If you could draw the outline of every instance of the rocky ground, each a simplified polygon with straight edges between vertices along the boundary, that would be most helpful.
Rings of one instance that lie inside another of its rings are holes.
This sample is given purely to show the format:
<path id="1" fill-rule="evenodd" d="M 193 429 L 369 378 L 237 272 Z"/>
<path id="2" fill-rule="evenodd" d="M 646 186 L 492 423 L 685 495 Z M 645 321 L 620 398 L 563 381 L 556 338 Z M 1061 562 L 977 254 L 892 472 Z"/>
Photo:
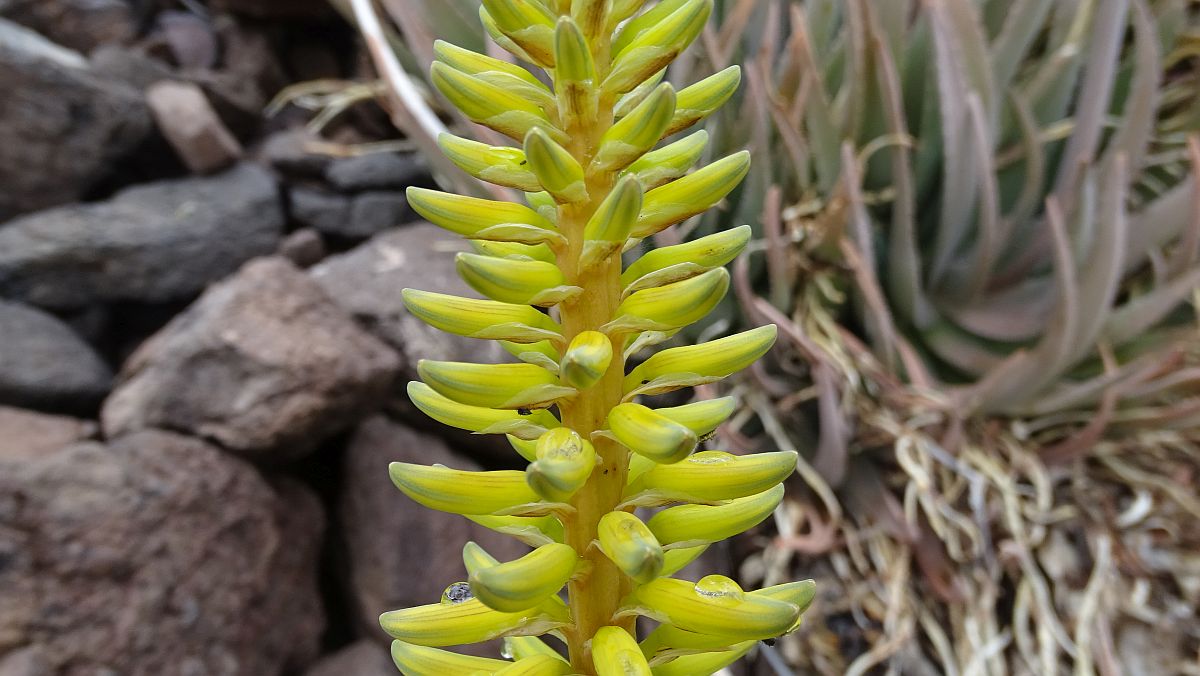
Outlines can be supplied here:
<path id="1" fill-rule="evenodd" d="M 452 273 L 456 239 L 414 219 L 403 197 L 406 185 L 430 183 L 423 160 L 406 152 L 355 153 L 358 144 L 391 136 L 383 112 L 366 103 L 341 116 L 318 137 L 305 128 L 311 113 L 290 108 L 271 118 L 262 113 L 275 93 L 296 82 L 369 77 L 352 30 L 321 1 L 0 0 L 0 336 L 0 676 L 357 675 L 394 674 L 375 618 L 383 610 L 433 601 L 447 584 L 463 577 L 459 553 L 465 539 L 480 540 L 499 555 L 516 556 L 514 545 L 461 519 L 419 509 L 390 486 L 385 467 L 392 460 L 499 466 L 511 456 L 494 443 L 439 428 L 414 416 L 401 393 L 418 357 L 478 359 L 485 346 L 437 334 L 406 314 L 398 294 L 404 286 L 451 292 L 466 290 Z"/>

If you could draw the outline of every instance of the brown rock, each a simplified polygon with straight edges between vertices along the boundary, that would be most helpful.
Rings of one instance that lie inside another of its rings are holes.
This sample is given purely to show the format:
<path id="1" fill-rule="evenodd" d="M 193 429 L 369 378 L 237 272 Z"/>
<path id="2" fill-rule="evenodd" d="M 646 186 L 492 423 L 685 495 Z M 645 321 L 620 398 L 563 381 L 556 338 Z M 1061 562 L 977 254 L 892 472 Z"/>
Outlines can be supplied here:
<path id="1" fill-rule="evenodd" d="M 305 228 L 289 234 L 280 244 L 278 251 L 279 255 L 283 256 L 299 267 L 310 267 L 321 261 L 326 256 L 326 249 L 325 244 L 319 232 L 310 228 Z"/>
<path id="2" fill-rule="evenodd" d="M 0 221 L 19 213 L 76 200 L 111 172 L 114 163 L 131 153 L 149 134 L 152 129 L 148 111 L 138 92 L 120 82 L 97 75 L 81 55 L 54 44 L 34 32 L 0 18 L 0 130 L 0 217 Z"/>
<path id="3" fill-rule="evenodd" d="M 232 451 L 257 460 L 284 460 L 300 456 L 377 404 L 388 389 L 399 363 L 391 350 L 355 325 L 304 273 L 282 258 L 263 258 L 248 263 L 236 275 L 210 288 L 200 299 L 139 348 L 123 367 L 116 389 L 104 405 L 101 416 L 104 431 L 111 436 L 150 427 L 183 431 L 215 442 Z"/>
<path id="4" fill-rule="evenodd" d="M 241 145 L 223 124 L 199 87 L 193 84 L 173 81 L 162 81 L 151 86 L 146 92 L 146 100 L 160 130 L 187 167 L 195 173 L 208 173 L 233 165 L 242 154 Z"/>
<path id="5" fill-rule="evenodd" d="M 362 640 L 322 659 L 306 672 L 304 676 L 395 676 L 397 672 L 387 650 L 374 642 Z"/>
<path id="6" fill-rule="evenodd" d="M 405 461 L 426 464 L 440 463 L 459 469 L 479 469 L 472 462 L 453 453 L 442 440 L 376 416 L 361 424 L 345 453 L 343 484 L 337 519 L 346 544 L 350 573 L 347 578 L 361 632 L 378 641 L 389 641 L 378 625 L 378 615 L 384 611 L 436 602 L 447 585 L 467 578 L 461 558 L 462 546 L 471 539 L 502 561 L 513 559 L 529 550 L 524 545 L 475 524 L 460 516 L 430 510 L 405 497 L 392 483 L 387 472 L 390 461 Z"/>
<path id="7" fill-rule="evenodd" d="M 95 423 L 64 416 L 46 414 L 15 408 L 0 406 L 0 462 L 15 460 L 32 460 L 94 435 L 97 428 Z"/>
<path id="8" fill-rule="evenodd" d="M 36 31 L 57 43 L 71 49 L 86 53 L 103 44 L 128 42 L 136 35 L 136 18 L 130 4 L 124 0 L 0 0 L 0 17 L 14 21 Z"/>
<path id="9" fill-rule="evenodd" d="M 86 441 L 34 458 L 0 458 L 0 587 L 5 593 L 0 618 L 0 673 L 45 676 L 120 674 L 124 676 L 265 676 L 303 668 L 315 657 L 324 622 L 315 580 L 315 564 L 324 521 L 316 498 L 291 484 L 278 494 L 250 466 L 198 441 L 158 431 L 144 431 L 104 444 Z"/>

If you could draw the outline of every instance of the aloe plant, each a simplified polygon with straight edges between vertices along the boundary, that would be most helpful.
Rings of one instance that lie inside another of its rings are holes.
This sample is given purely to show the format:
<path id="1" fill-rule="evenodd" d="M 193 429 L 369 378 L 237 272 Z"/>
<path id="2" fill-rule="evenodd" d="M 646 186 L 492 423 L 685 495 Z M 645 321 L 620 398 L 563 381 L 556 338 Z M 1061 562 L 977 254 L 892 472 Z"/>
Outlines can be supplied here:
<path id="1" fill-rule="evenodd" d="M 708 314 L 730 286 L 724 266 L 746 246 L 750 229 L 743 227 L 649 253 L 623 267 L 622 252 L 634 253 L 639 241 L 717 204 L 748 171 L 749 155 L 742 151 L 690 172 L 706 142 L 703 131 L 657 148 L 663 138 L 705 119 L 733 93 L 740 71 L 730 68 L 678 91 L 661 80 L 663 69 L 699 35 L 712 10 L 712 0 L 665 0 L 644 9 L 641 0 L 485 0 L 479 16 L 497 45 L 544 71 L 545 81 L 521 66 L 444 43 L 436 45 L 430 81 L 470 119 L 521 144 L 501 147 L 443 133 L 438 142 L 451 162 L 471 176 L 526 193 L 525 204 L 412 188 L 408 202 L 426 219 L 469 240 L 477 252 L 458 256 L 458 273 L 484 300 L 405 289 L 404 301 L 414 315 L 440 329 L 462 336 L 499 341 L 518 361 L 498 364 L 422 361 L 408 394 L 417 407 L 439 422 L 480 433 L 506 435 L 527 469 L 474 472 L 404 463 L 390 466 L 391 479 L 403 493 L 426 507 L 459 514 L 535 547 L 517 561 L 499 562 L 473 542 L 463 548 L 468 580 L 452 584 L 437 603 L 385 613 L 380 624 L 395 639 L 391 655 L 402 672 L 416 676 L 452 674 L 709 674 L 733 662 L 759 641 L 794 631 L 815 590 L 810 580 L 745 592 L 730 578 L 712 574 L 695 583 L 670 577 L 714 543 L 754 526 L 774 512 L 797 459 L 793 451 L 741 456 L 696 448 L 736 407 L 729 397 L 653 409 L 649 397 L 720 380 L 748 366 L 772 346 L 777 331 L 768 325 L 707 343 L 662 349 L 628 370 L 627 361 Z M 461 655 L 441 648 L 505 637 L 511 661 Z M 640 644 L 635 638 L 635 619 L 641 615 L 660 623 Z M 540 638 L 554 635 L 566 644 L 566 659 Z M 635 511 L 670 505 L 643 522 Z"/>

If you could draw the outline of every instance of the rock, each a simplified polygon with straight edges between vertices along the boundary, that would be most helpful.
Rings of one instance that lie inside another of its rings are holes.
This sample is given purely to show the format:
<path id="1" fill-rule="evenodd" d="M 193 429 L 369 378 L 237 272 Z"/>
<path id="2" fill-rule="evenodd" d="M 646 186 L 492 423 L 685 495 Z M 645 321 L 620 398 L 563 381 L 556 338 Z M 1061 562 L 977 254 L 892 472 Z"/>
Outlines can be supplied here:
<path id="1" fill-rule="evenodd" d="M 86 53 L 103 44 L 127 42 L 136 36 L 137 20 L 129 3 L 124 0 L 0 0 L 0 18 L 8 19 L 34 30 L 53 41 L 68 48 Z"/>
<path id="2" fill-rule="evenodd" d="M 322 233 L 338 235 L 349 228 L 351 199 L 345 196 L 305 186 L 298 186 L 290 189 L 290 199 L 291 215 L 294 221 L 304 226 L 311 227 Z"/>
<path id="3" fill-rule="evenodd" d="M 146 99 L 159 128 L 185 165 L 194 173 L 209 173 L 233 165 L 242 154 L 242 147 L 221 121 L 198 86 L 192 84 L 167 80 L 154 84 L 146 92 Z"/>
<path id="4" fill-rule="evenodd" d="M 110 174 L 113 164 L 130 153 L 149 135 L 151 128 L 149 113 L 138 91 L 93 72 L 80 54 L 58 46 L 30 30 L 0 18 L 0 108 L 0 201 L 0 222 L 16 214 L 76 200 Z"/>
<path id="5" fill-rule="evenodd" d="M 220 48 L 216 33 L 208 20 L 190 12 L 171 10 L 159 12 L 156 18 L 158 28 L 175 64 L 184 69 L 210 69 L 215 66 Z"/>
<path id="6" fill-rule="evenodd" d="M 362 640 L 320 660 L 306 672 L 304 676 L 395 676 L 397 672 L 387 650 L 376 643 L 370 641 Z"/>
<path id="7" fill-rule="evenodd" d="M 308 19 L 326 17 L 332 12 L 329 4 L 323 0 L 214 0 L 209 4 L 217 10 L 227 11 L 261 19 Z"/>
<path id="8" fill-rule="evenodd" d="M 113 436 L 144 428 L 172 429 L 207 439 L 231 451 L 256 460 L 277 461 L 299 457 L 381 401 L 398 367 L 397 356 L 386 346 L 362 330 L 301 271 L 282 258 L 266 258 L 250 262 L 234 276 L 210 288 L 201 298 L 141 346 L 124 365 L 114 392 L 105 402 L 100 416 L 105 434 Z"/>
<path id="9" fill-rule="evenodd" d="M 326 256 L 326 248 L 320 233 L 312 229 L 301 229 L 290 234 L 280 243 L 278 254 L 286 258 L 299 267 L 307 268 L 321 261 Z"/>
<path id="10" fill-rule="evenodd" d="M 0 406 L 0 461 L 34 459 L 62 448 L 70 444 L 93 436 L 97 428 L 95 423 L 68 417 L 41 413 L 8 407 Z M 7 674 L 0 668 L 0 674 Z"/>
<path id="11" fill-rule="evenodd" d="M 321 143 L 320 139 L 305 127 L 298 127 L 277 132 L 268 137 L 260 151 L 260 156 L 277 170 L 294 176 L 315 178 L 323 175 L 332 158 L 328 155 L 315 152 L 315 148 Z"/>
<path id="12" fill-rule="evenodd" d="M 0 458 L 0 589 L 4 589 L 4 612 L 0 612 L 0 673 L 48 676 L 119 674 L 126 676 L 258 676 L 302 669 L 316 656 L 324 623 L 315 570 L 325 521 L 316 498 L 292 483 L 277 493 L 253 467 L 199 441 L 163 432 L 146 430 L 105 444 L 84 441 L 36 457 Z"/>
<path id="13" fill-rule="evenodd" d="M 39 310 L 19 303 L 0 300 L 0 385 L 0 403 L 60 410 L 85 410 L 99 403 L 111 386 L 112 372 L 99 356 L 67 325 L 55 317 Z"/>
<path id="14" fill-rule="evenodd" d="M 376 416 L 361 424 L 345 452 L 342 489 L 337 520 L 346 543 L 350 573 L 347 578 L 361 631 L 380 642 L 389 639 L 378 626 L 378 615 L 384 611 L 436 602 L 447 585 L 467 578 L 461 559 L 462 546 L 471 539 L 502 561 L 517 558 L 529 549 L 524 545 L 475 524 L 460 516 L 425 509 L 399 492 L 388 477 L 387 466 L 392 461 L 439 463 L 459 469 L 479 469 L 470 461 L 455 455 L 442 440 Z"/>
<path id="15" fill-rule="evenodd" d="M 378 152 L 337 159 L 331 163 L 326 171 L 326 180 L 338 189 L 345 192 L 356 192 L 369 190 L 404 189 L 428 173 L 428 169 L 420 156 L 414 153 L 402 154 Z"/>
<path id="16" fill-rule="evenodd" d="M 63 207 L 24 216 L 0 228 L 0 294 L 48 308 L 73 309 L 104 301 L 162 302 L 190 298 L 212 281 L 225 277 L 250 258 L 273 252 L 282 234 L 284 218 L 274 179 L 263 169 L 244 164 L 214 177 L 163 181 L 127 189 L 106 202 Z"/>
<path id="17" fill-rule="evenodd" d="M 140 49 L 107 43 L 90 53 L 89 60 L 93 71 L 104 77 L 122 82 L 137 90 L 144 90 L 156 82 L 174 77 L 174 72 L 167 64 L 151 56 Z"/>
<path id="18" fill-rule="evenodd" d="M 417 216 L 409 207 L 404 192 L 393 192 L 373 191 L 359 194 L 354 197 L 350 212 L 350 217 L 339 234 L 345 237 L 363 239 L 411 221 Z"/>

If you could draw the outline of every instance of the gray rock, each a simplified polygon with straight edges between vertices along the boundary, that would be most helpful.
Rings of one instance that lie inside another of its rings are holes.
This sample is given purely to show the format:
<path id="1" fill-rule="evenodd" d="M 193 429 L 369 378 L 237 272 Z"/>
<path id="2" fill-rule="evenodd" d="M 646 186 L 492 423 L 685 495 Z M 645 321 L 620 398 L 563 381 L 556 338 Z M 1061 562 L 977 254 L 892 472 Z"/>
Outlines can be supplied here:
<path id="1" fill-rule="evenodd" d="M 326 249 L 323 239 L 318 231 L 306 228 L 290 233 L 279 245 L 278 253 L 299 267 L 310 267 L 321 261 L 326 256 Z"/>
<path id="2" fill-rule="evenodd" d="M 309 491 L 291 483 L 273 491 L 253 467 L 199 441 L 164 432 L 145 431 L 106 443 L 83 442 L 34 457 L 0 457 L 0 589 L 5 591 L 0 618 L 0 672 L 49 676 L 120 674 L 124 676 L 259 676 L 303 669 L 316 657 L 324 619 L 316 582 L 316 565 L 325 521 L 319 503 Z"/>
<path id="3" fill-rule="evenodd" d="M 416 153 L 402 154 L 380 152 L 336 159 L 328 167 L 325 173 L 327 181 L 340 190 L 347 192 L 356 192 L 369 190 L 402 189 L 429 173 L 424 161 Z"/>
<path id="4" fill-rule="evenodd" d="M 136 18 L 130 4 L 124 0 L 0 0 L 0 17 L 14 21 L 38 32 L 55 42 L 68 48 L 86 53 L 103 44 L 127 42 L 135 37 L 137 29 Z"/>
<path id="5" fill-rule="evenodd" d="M 373 191 L 359 194 L 354 197 L 351 207 L 349 220 L 345 228 L 338 234 L 351 238 L 366 238 L 411 221 L 417 216 L 409 207 L 404 193 L 396 192 Z"/>
<path id="6" fill-rule="evenodd" d="M 304 676 L 395 676 L 397 672 L 387 650 L 377 643 L 362 640 L 320 660 L 306 672 Z"/>
<path id="7" fill-rule="evenodd" d="M 0 18 L 0 108 L 0 201 L 0 221 L 20 213 L 77 200 L 112 171 L 113 164 L 130 153 L 150 134 L 152 127 L 147 109 L 138 91 L 93 72 L 81 54 L 65 49 L 16 24 Z"/>
<path id="8" fill-rule="evenodd" d="M 39 310 L 19 303 L 0 300 L 0 385 L 0 403 L 40 408 L 82 410 L 95 406 L 111 388 L 112 372 L 99 356 L 67 325 L 55 317 Z"/>
<path id="9" fill-rule="evenodd" d="M 95 423 L 68 417 L 41 413 L 8 407 L 0 406 L 0 459 L 34 459 L 58 450 L 72 443 L 92 437 L 98 428 Z M 0 674 L 7 673 L 0 669 Z"/>
<path id="10" fill-rule="evenodd" d="M 248 259 L 274 251 L 282 234 L 284 218 L 274 179 L 265 171 L 251 165 L 242 165 L 213 177 L 163 181 L 127 189 L 106 202 L 57 208 L 24 216 L 0 228 L 0 295 L 17 298 L 38 306 L 60 309 L 78 308 L 100 301 L 160 302 L 190 298 L 212 281 L 225 277 Z"/>
<path id="11" fill-rule="evenodd" d="M 299 127 L 276 132 L 268 137 L 259 151 L 260 157 L 281 172 L 295 176 L 314 178 L 323 177 L 325 171 L 332 160 L 331 156 L 314 151 L 320 142 L 319 137 L 305 127 Z"/>
<path id="12" fill-rule="evenodd" d="M 89 60 L 93 71 L 105 77 L 122 82 L 140 91 L 159 81 L 174 78 L 174 72 L 170 66 L 139 49 L 115 44 L 105 44 L 90 53 Z"/>
<path id="13" fill-rule="evenodd" d="M 217 9 L 262 19 L 309 19 L 326 17 L 331 14 L 332 7 L 323 0 L 213 0 L 211 5 Z"/>
<path id="14" fill-rule="evenodd" d="M 234 276 L 210 288 L 201 298 L 141 346 L 123 366 L 116 389 L 104 404 L 101 415 L 103 429 L 109 437 L 144 428 L 172 429 L 213 441 L 229 450 L 265 462 L 299 457 L 379 403 L 397 371 L 398 361 L 393 351 L 358 327 L 311 279 L 283 258 L 266 258 L 250 262 Z"/>
<path id="15" fill-rule="evenodd" d="M 528 551 L 528 547 L 475 524 L 460 516 L 425 509 L 402 494 L 391 482 L 387 469 L 389 462 L 404 461 L 426 464 L 439 463 L 459 469 L 479 469 L 474 463 L 455 454 L 442 440 L 376 416 L 361 424 L 345 453 L 342 490 L 337 518 L 339 529 L 347 543 L 350 572 L 348 580 L 361 632 L 377 641 L 389 640 L 378 625 L 378 614 L 389 610 L 436 602 L 447 585 L 467 579 L 461 556 L 462 546 L 471 539 L 502 561 L 513 559 Z"/>
<path id="16" fill-rule="evenodd" d="M 305 186 L 297 186 L 290 190 L 290 203 L 292 219 L 301 225 L 315 229 L 324 234 L 340 234 L 349 228 L 351 199 L 345 196 Z"/>

